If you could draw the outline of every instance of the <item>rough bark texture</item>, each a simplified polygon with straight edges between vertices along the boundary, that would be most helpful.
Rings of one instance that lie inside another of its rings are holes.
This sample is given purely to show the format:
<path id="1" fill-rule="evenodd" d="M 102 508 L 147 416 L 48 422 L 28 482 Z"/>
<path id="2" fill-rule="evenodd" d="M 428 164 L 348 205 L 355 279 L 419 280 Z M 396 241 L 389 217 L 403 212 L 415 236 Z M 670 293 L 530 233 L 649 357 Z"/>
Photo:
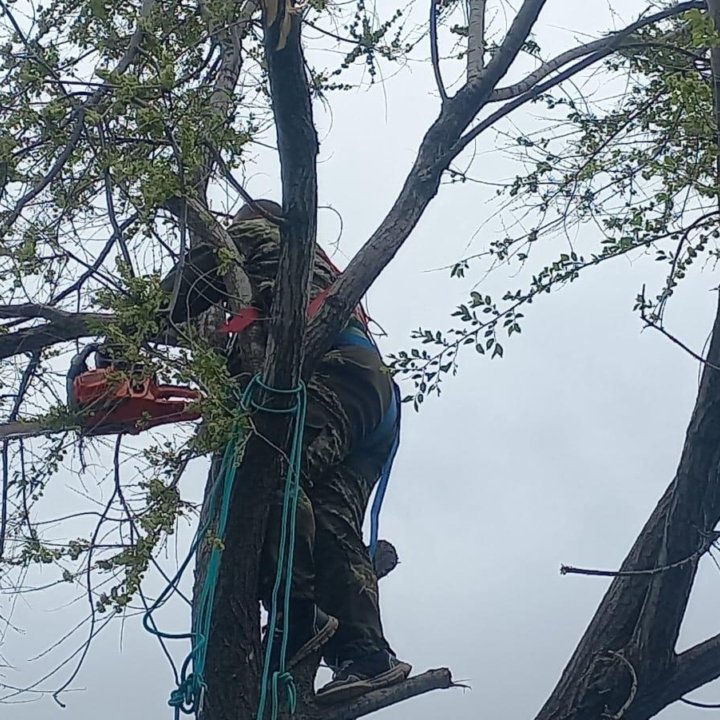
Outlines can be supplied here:
<path id="1" fill-rule="evenodd" d="M 639 574 L 615 578 L 551 696 L 539 714 L 536 720 L 587 719 L 617 714 L 630 700 L 623 717 L 640 719 L 650 717 L 691 689 L 720 675 L 720 644 L 716 639 L 679 655 L 675 654 L 675 646 L 700 557 L 717 537 L 714 529 L 720 517 L 720 374 L 706 365 L 676 476 L 644 527 L 620 570 Z M 708 360 L 712 364 L 720 363 L 720 306 L 714 325 Z M 661 573 L 644 574 L 640 571 L 673 566 Z"/>
<path id="2" fill-rule="evenodd" d="M 720 373 L 716 369 L 720 363 L 720 302 L 713 327 L 707 359 L 676 475 L 644 527 L 620 570 L 639 574 L 615 578 L 552 694 L 536 720 L 587 720 L 606 717 L 646 720 L 690 691 L 720 676 L 720 638 L 715 637 L 679 655 L 675 648 L 700 558 L 718 538 L 716 527 L 720 519 Z M 716 123 L 720 148 L 720 64 L 717 50 L 712 50 Z M 720 28 L 720 3 L 716 0 L 707 0 L 708 9 Z M 664 567 L 663 571 L 644 575 L 641 571 Z"/>
<path id="3" fill-rule="evenodd" d="M 257 706 L 260 649 L 258 636 L 259 614 L 256 592 L 258 584 L 258 566 L 265 532 L 269 493 L 279 485 L 286 469 L 285 459 L 273 448 L 289 446 L 290 421 L 282 416 L 263 417 L 256 416 L 257 434 L 248 444 L 245 461 L 238 471 L 217 591 L 208 654 L 208 699 L 201 720 L 235 720 L 254 717 Z M 282 23 L 282 12 L 276 22 L 266 30 L 265 42 L 279 150 L 282 158 L 283 216 L 277 290 L 271 312 L 263 371 L 265 382 L 272 387 L 287 389 L 297 386 L 302 361 L 305 320 L 316 226 L 317 200 L 316 162 L 317 144 L 300 38 L 300 15 L 294 15 L 285 47 L 278 51 L 278 33 Z"/>
<path id="4" fill-rule="evenodd" d="M 720 674 L 713 641 L 677 657 L 673 650 L 699 559 L 714 538 L 713 529 L 720 515 L 717 475 L 720 443 L 719 378 L 706 368 L 678 474 L 628 556 L 622 570 L 635 571 L 671 564 L 673 569 L 651 575 L 640 574 L 616 579 L 538 720 L 567 718 L 648 717 L 700 681 Z M 478 131 L 467 129 L 480 109 L 493 99 L 493 92 L 517 55 L 544 4 L 544 0 L 524 0 L 503 43 L 489 63 L 444 104 L 421 144 L 416 161 L 390 212 L 335 285 L 322 310 L 313 319 L 303 344 L 307 287 L 315 229 L 316 193 L 315 160 L 317 145 L 302 58 L 299 22 L 295 16 L 285 48 L 277 51 L 277 35 L 286 7 L 266 35 L 266 48 L 283 174 L 283 250 L 279 271 L 278 293 L 273 309 L 264 372 L 271 385 L 289 389 L 299 380 L 298 368 L 302 362 L 305 379 L 362 296 L 406 240 L 437 191 L 444 170 Z M 270 443 L 255 437 L 240 471 L 233 504 L 233 519 L 224 554 L 208 665 L 209 701 L 201 720 L 221 720 L 252 717 L 256 701 L 258 664 L 257 605 L 251 591 L 257 585 L 257 564 L 265 527 L 264 506 L 268 491 L 283 473 L 276 453 L 269 445 L 287 447 L 286 423 L 261 424 L 260 431 Z M 311 662 L 297 673 L 301 702 L 298 718 L 312 720 L 320 717 L 312 702 L 311 680 L 315 666 Z M 357 717 L 384 705 L 380 699 L 368 697 L 364 708 L 325 710 L 324 719 Z M 720 332 L 714 332 L 709 361 L 720 365 Z M 619 45 L 617 33 L 606 40 L 605 55 Z M 412 692 L 404 685 L 393 702 Z M 522 95 L 513 101 L 513 109 L 529 99 Z M 586 64 L 596 61 L 597 52 L 586 57 Z"/>
<path id="5" fill-rule="evenodd" d="M 328 299 L 305 332 L 305 312 L 316 227 L 317 198 L 316 161 L 318 147 L 302 50 L 300 14 L 293 14 L 282 49 L 277 42 L 290 4 L 279 2 L 277 18 L 265 31 L 265 48 L 281 162 L 283 198 L 282 249 L 275 300 L 268 329 L 253 328 L 240 341 L 246 377 L 260 370 L 269 384 L 282 389 L 296 386 L 301 377 L 307 378 L 368 288 L 402 247 L 440 186 L 441 177 L 454 158 L 487 127 L 528 101 L 617 49 L 642 27 L 703 4 L 698 0 L 681 3 L 645 17 L 621 31 L 558 56 L 512 86 L 498 87 L 527 38 L 546 0 L 523 0 L 508 33 L 487 64 L 483 63 L 482 1 L 475 3 L 467 82 L 452 98 L 446 98 L 422 141 L 415 162 L 402 189 L 386 217 L 335 284 Z M 605 715 L 646 718 L 691 689 L 720 675 L 720 640 L 714 638 L 676 657 L 674 647 L 699 559 L 711 542 L 720 511 L 718 484 L 720 380 L 706 368 L 677 476 L 651 517 L 622 568 L 632 572 L 671 565 L 665 572 L 616 578 L 557 687 L 537 718 L 596 718 Z M 264 535 L 268 492 L 280 482 L 285 470 L 281 449 L 288 446 L 288 421 L 256 417 L 256 430 L 238 472 L 215 605 L 207 663 L 208 693 L 201 720 L 247 720 L 255 715 L 259 668 L 257 583 L 258 561 Z M 45 324 L 10 332 L 0 339 L 0 359 L 89 335 L 101 314 L 73 313 L 37 305 L 6 307 L 4 316 L 46 320 Z M 298 720 L 349 720 L 432 688 L 451 686 L 449 671 L 431 671 L 385 693 L 375 693 L 349 707 L 320 710 L 313 706 L 311 681 L 315 665 L 311 662 L 297 674 L 302 702 Z M 227 109 L 241 65 L 240 42 L 246 26 L 242 24 L 222 36 L 223 60 L 213 102 L 220 116 Z M 202 199 L 167 204 L 189 231 L 190 239 L 224 234 L 205 218 Z M 478 113 L 490 102 L 510 101 L 474 125 Z M 245 0 L 237 3 L 238 19 L 246 23 L 255 4 Z M 708 360 L 720 365 L 718 320 Z M 240 277 L 227 277 L 234 301 L 241 303 Z M 203 178 L 192 178 L 191 185 L 202 190 L 214 156 L 209 152 Z M 198 558 L 196 583 L 202 583 L 206 556 L 203 550 Z M 6 427 L 6 434 L 24 434 L 30 428 Z M 715 0 L 707 0 L 710 10 L 717 12 Z M 228 245 L 227 237 L 218 237 L 218 243 Z"/>

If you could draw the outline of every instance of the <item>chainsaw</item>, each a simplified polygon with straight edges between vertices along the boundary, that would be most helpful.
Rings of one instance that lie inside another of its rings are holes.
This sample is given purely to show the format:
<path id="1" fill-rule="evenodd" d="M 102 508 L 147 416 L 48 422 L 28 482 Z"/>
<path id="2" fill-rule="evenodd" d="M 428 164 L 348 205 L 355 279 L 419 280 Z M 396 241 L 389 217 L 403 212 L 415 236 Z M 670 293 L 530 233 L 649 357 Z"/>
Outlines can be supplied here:
<path id="1" fill-rule="evenodd" d="M 83 434 L 89 436 L 120 433 L 137 434 L 144 430 L 164 424 L 196 420 L 201 417 L 201 413 L 190 405 L 204 396 L 199 391 L 186 387 L 158 384 L 156 374 L 149 374 L 142 364 L 114 360 L 100 350 L 100 345 L 96 343 L 87 346 L 72 359 L 66 381 L 69 408 L 78 415 Z M 95 368 L 88 368 L 88 358 L 95 353 Z"/>

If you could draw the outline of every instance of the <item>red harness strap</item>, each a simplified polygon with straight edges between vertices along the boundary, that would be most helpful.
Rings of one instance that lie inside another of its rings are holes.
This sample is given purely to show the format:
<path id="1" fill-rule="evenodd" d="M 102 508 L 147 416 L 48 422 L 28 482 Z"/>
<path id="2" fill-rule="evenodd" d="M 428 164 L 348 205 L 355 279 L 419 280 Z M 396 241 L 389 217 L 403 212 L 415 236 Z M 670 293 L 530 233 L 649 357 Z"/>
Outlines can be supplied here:
<path id="1" fill-rule="evenodd" d="M 249 307 L 242 310 L 219 329 L 219 332 L 226 333 L 241 333 L 256 321 L 262 318 L 259 310 L 253 307 Z M 314 316 L 321 307 L 329 293 L 330 287 L 319 293 L 308 305 L 307 313 L 309 318 Z M 369 319 L 361 305 L 358 305 L 353 312 L 354 316 L 367 328 Z M 341 271 L 335 266 L 323 250 L 319 249 L 323 258 L 330 266 L 334 270 L 340 275 Z"/>

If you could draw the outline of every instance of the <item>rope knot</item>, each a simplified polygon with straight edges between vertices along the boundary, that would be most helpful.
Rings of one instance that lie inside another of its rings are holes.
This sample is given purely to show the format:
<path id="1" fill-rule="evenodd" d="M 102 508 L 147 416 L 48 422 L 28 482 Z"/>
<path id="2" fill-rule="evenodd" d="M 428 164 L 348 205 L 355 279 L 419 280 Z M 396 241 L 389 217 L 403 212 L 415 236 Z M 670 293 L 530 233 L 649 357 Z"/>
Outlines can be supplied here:
<path id="1" fill-rule="evenodd" d="M 288 709 L 291 715 L 295 713 L 297 702 L 297 693 L 296 688 L 292 674 L 285 670 L 283 671 L 275 671 L 272 675 L 271 681 L 272 695 L 272 701 L 274 710 L 273 717 L 276 717 L 277 709 L 279 706 L 279 688 L 282 687 L 286 693 Z"/>
<path id="2" fill-rule="evenodd" d="M 171 692 L 168 705 L 176 709 L 176 717 L 181 713 L 190 715 L 195 714 L 199 706 L 200 699 L 202 694 L 202 685 L 198 681 L 197 676 L 191 673 L 183 679 L 176 689 Z"/>

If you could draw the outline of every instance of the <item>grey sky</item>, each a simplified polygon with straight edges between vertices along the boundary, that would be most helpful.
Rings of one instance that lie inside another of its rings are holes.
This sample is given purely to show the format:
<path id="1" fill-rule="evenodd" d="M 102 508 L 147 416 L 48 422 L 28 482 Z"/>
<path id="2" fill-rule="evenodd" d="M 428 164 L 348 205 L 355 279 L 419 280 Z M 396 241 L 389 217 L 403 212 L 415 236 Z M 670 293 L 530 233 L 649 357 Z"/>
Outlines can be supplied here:
<path id="1" fill-rule="evenodd" d="M 675 471 L 697 384 L 698 364 L 658 335 L 644 332 L 631 307 L 642 282 L 658 279 L 651 258 L 631 263 L 623 260 L 585 275 L 579 282 L 534 304 L 526 313 L 522 335 L 506 343 L 505 359 L 494 362 L 466 352 L 458 378 L 447 380 L 442 399 L 428 401 L 420 414 L 405 412 L 402 443 L 381 521 L 381 535 L 396 543 L 403 563 L 381 586 L 385 626 L 395 650 L 418 670 L 449 665 L 456 679 L 470 683 L 472 691 L 437 692 L 384 711 L 385 718 L 532 718 L 551 690 L 607 585 L 606 580 L 558 576 L 560 563 L 615 569 Z M 430 68 L 415 64 L 380 89 L 339 96 L 332 105 L 332 119 L 318 110 L 323 144 L 320 171 L 321 202 L 334 206 L 345 219 L 340 251 L 350 257 L 378 223 L 401 184 L 422 134 L 438 109 Z M 456 260 L 481 225 L 494 211 L 492 190 L 478 184 L 444 187 L 414 235 L 369 294 L 369 310 L 390 334 L 381 344 L 388 351 L 405 346 L 411 330 L 421 324 L 442 328 L 470 285 L 449 280 L 447 272 L 425 272 Z M 172 717 L 165 703 L 173 681 L 160 650 L 134 617 L 122 629 L 119 622 L 99 637 L 75 686 L 86 690 L 65 695 L 68 708 L 63 712 L 48 697 L 28 705 L 2 706 L 2 717 L 11 720 L 118 720 Z M 5 679 L 25 683 L 52 666 L 45 661 L 23 663 L 83 616 L 82 604 L 56 609 L 76 592 L 22 598 L 13 619 L 27 634 L 9 633 L 2 655 L 19 667 Z M 542 49 L 552 53 L 616 23 L 605 1 L 550 0 L 539 25 Z M 700 351 L 710 328 L 717 280 L 709 270 L 690 279 L 672 305 L 669 318 L 673 331 Z M 682 636 L 683 647 L 720 631 L 720 573 L 707 561 L 698 580 Z M 507 165 L 493 149 L 493 135 L 487 136 L 473 174 L 486 180 L 507 177 Z M 274 167 L 259 163 L 249 181 L 251 193 L 275 193 Z M 183 630 L 190 616 L 179 602 L 162 615 L 165 624 Z M 663 720 L 684 720 L 699 712 L 678 705 L 662 713 Z M 497 272 L 482 287 L 498 291 L 519 283 Z M 205 478 L 200 465 L 183 487 L 197 497 Z M 331 213 L 322 213 L 324 240 L 335 238 L 337 223 Z M 631 19 L 647 2 L 623 0 L 623 19 Z M 473 241 L 478 249 L 500 229 L 495 220 Z M 695 697 L 720 703 L 720 685 L 699 692 Z M 58 492 L 56 502 L 71 507 L 73 494 Z M 587 227 L 576 238 L 579 245 L 596 231 Z M 190 533 L 180 535 L 178 552 L 183 555 Z"/>

